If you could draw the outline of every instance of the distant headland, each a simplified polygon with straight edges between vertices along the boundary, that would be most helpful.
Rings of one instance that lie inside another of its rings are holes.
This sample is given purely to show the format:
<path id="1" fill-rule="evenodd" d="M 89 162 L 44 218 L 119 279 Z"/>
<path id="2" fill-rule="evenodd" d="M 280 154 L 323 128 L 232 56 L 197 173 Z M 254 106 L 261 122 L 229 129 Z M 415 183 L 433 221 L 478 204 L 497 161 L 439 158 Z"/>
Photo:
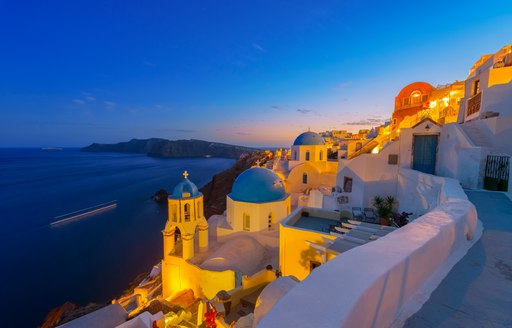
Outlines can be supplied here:
<path id="1" fill-rule="evenodd" d="M 201 157 L 211 157 L 238 158 L 244 153 L 257 151 L 259 149 L 253 148 L 192 139 L 188 140 L 170 140 L 158 138 L 152 138 L 150 139 L 133 139 L 127 142 L 122 142 L 115 144 L 104 144 L 94 143 L 81 149 L 80 151 L 91 152 L 143 153 L 149 156 L 155 157 L 174 158 Z"/>

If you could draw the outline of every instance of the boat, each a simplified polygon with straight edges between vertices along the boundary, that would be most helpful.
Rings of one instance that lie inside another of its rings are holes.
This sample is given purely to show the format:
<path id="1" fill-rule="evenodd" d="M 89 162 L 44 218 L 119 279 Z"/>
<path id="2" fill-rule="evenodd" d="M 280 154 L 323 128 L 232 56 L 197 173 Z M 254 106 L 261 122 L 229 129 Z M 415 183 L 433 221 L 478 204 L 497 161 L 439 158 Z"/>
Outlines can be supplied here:
<path id="1" fill-rule="evenodd" d="M 117 201 L 115 200 L 109 202 L 90 207 L 80 210 L 68 213 L 55 217 L 56 221 L 50 223 L 51 226 L 55 226 L 71 222 L 77 220 L 109 210 L 113 209 L 117 207 Z"/>

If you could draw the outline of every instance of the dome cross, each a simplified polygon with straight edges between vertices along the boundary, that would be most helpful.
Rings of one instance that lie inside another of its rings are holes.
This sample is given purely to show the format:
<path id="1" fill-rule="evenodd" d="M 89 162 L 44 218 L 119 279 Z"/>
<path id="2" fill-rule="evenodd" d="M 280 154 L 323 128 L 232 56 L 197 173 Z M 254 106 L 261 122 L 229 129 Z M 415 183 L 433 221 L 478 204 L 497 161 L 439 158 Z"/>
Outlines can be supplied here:
<path id="1" fill-rule="evenodd" d="M 188 179 L 189 174 L 188 171 L 185 170 L 183 173 L 184 178 L 187 179 Z"/>

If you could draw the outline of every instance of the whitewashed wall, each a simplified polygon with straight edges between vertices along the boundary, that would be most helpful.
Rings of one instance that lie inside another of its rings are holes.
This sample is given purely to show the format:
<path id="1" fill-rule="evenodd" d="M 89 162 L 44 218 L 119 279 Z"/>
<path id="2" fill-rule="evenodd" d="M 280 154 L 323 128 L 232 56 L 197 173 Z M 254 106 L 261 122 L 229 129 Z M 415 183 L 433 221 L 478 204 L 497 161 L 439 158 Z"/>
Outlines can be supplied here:
<path id="1" fill-rule="evenodd" d="M 339 256 L 316 269 L 304 280 L 286 294 L 261 321 L 258 327 L 387 327 L 401 324 L 421 306 L 450 270 L 465 254 L 481 235 L 481 225 L 478 220 L 475 208 L 469 201 L 456 180 L 439 178 L 439 185 L 434 189 L 425 188 L 425 192 L 433 192 L 429 199 L 438 199 L 439 203 L 434 209 L 411 223 L 376 241 L 355 248 Z M 401 169 L 399 174 L 416 175 L 418 181 L 428 181 L 430 177 L 422 178 L 422 173 Z"/>

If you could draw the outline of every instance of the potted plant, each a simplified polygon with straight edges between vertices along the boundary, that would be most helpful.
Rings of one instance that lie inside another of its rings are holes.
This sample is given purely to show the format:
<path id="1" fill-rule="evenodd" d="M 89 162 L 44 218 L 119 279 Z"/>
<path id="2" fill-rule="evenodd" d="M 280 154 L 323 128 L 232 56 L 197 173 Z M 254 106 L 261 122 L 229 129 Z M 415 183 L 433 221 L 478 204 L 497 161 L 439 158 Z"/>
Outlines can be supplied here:
<path id="1" fill-rule="evenodd" d="M 405 225 L 409 222 L 408 219 L 409 216 L 413 214 L 412 213 L 404 212 L 398 213 L 400 212 L 394 212 L 392 216 L 393 220 L 394 223 L 399 227 L 401 227 Z"/>
<path id="2" fill-rule="evenodd" d="M 390 225 L 393 219 L 393 209 L 396 202 L 395 198 L 391 196 L 383 197 L 379 196 L 375 196 L 373 200 L 373 204 L 379 217 L 381 225 Z"/>

